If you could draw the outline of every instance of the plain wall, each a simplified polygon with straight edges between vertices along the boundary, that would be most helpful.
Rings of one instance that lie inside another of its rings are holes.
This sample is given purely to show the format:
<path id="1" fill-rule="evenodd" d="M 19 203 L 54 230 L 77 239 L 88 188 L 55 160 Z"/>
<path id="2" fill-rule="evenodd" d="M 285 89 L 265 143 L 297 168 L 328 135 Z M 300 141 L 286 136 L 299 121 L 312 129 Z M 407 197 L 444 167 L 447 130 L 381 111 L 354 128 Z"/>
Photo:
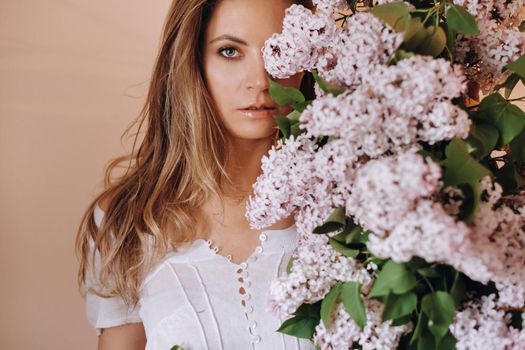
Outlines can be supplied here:
<path id="1" fill-rule="evenodd" d="M 74 241 L 80 218 L 88 203 L 101 188 L 103 169 L 107 161 L 130 150 L 132 141 L 120 143 L 120 135 L 137 116 L 143 104 L 160 37 L 161 29 L 170 0 L 150 1 L 124 0 L 0 0 L 0 311 L 0 349 L 54 349 L 95 349 L 97 336 L 85 318 L 83 299 L 77 291 L 76 278 L 78 263 L 74 253 Z"/>
<path id="2" fill-rule="evenodd" d="M 0 0 L 0 278 L 0 349 L 21 349 L 44 350 L 51 349 L 96 349 L 96 334 L 86 320 L 83 301 L 77 291 L 76 278 L 78 263 L 74 253 L 74 241 L 80 218 L 88 203 L 101 188 L 103 168 L 107 161 L 130 150 L 131 141 L 121 144 L 119 139 L 123 131 L 137 116 L 143 104 L 165 14 L 170 0 L 151 1 L 123 0 Z M 513 96 L 523 95 L 523 88 Z"/>

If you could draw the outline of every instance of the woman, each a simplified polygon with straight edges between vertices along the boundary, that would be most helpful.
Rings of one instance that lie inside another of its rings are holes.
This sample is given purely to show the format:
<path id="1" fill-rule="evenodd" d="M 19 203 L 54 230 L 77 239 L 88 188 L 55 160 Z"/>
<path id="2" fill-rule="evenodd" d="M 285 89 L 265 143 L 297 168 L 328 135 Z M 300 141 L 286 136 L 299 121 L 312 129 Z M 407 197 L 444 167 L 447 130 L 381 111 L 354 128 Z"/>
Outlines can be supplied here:
<path id="1" fill-rule="evenodd" d="M 111 161 L 106 172 L 106 188 L 91 204 L 82 219 L 75 247 L 80 258 L 79 281 L 82 291 L 87 289 L 86 308 L 89 320 L 99 335 L 99 349 L 170 349 L 177 344 L 188 349 L 313 349 L 310 342 L 275 332 L 283 321 L 265 311 L 265 293 L 270 281 L 284 271 L 295 244 L 295 229 L 293 215 L 262 231 L 252 230 L 244 216 L 246 201 L 260 172 L 261 160 L 275 141 L 276 130 L 274 114 L 286 115 L 290 109 L 279 107 L 270 99 L 268 75 L 265 71 L 261 51 L 264 42 L 272 33 L 280 32 L 286 8 L 294 2 L 311 8 L 309 1 L 275 0 L 174 0 L 167 16 L 159 54 L 153 73 L 146 103 L 138 120 L 139 128 L 146 122 L 147 129 L 138 151 Z M 310 75 L 298 75 L 276 81 L 283 85 L 298 88 L 311 97 L 312 87 Z M 110 174 L 114 168 L 126 161 L 130 162 L 125 174 L 112 181 Z"/>

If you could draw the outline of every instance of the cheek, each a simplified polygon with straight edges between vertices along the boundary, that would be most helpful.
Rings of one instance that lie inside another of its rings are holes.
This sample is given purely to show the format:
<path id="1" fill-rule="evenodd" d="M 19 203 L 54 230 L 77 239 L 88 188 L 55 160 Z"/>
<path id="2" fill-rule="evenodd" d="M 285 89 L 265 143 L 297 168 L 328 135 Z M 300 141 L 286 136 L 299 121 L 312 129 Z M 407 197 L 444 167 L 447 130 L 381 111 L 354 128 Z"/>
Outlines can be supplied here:
<path id="1" fill-rule="evenodd" d="M 219 110 L 224 111 L 224 109 L 232 106 L 235 93 L 236 85 L 235 73 L 231 69 L 227 69 L 224 65 L 218 64 L 213 61 L 206 63 L 205 70 L 207 86 Z"/>

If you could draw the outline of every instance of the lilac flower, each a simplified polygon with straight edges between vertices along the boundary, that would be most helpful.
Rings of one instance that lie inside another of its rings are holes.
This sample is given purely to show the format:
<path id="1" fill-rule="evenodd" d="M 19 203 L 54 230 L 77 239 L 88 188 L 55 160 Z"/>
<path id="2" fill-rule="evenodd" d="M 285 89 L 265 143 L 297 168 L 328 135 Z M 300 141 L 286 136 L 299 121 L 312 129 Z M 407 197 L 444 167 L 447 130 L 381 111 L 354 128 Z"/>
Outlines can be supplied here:
<path id="1" fill-rule="evenodd" d="M 313 0 L 313 4 L 315 5 L 317 10 L 327 14 L 328 15 L 330 15 L 334 13 L 334 12 L 343 11 L 348 8 L 348 5 L 346 0 Z"/>
<path id="2" fill-rule="evenodd" d="M 456 349 L 461 350 L 469 350 L 474 349 L 485 350 L 500 350 L 525 349 L 525 329 L 518 330 L 510 326 L 511 321 L 510 314 L 506 314 L 503 310 L 498 310 L 496 298 L 494 294 L 487 296 L 482 296 L 480 300 L 474 300 L 467 302 L 464 306 L 463 310 L 456 312 L 453 323 L 449 327 L 450 331 L 457 340 Z"/>
<path id="3" fill-rule="evenodd" d="M 272 281 L 268 294 L 267 303 L 268 310 L 276 315 L 289 316 L 303 303 L 311 304 L 323 299 L 330 290 L 332 286 L 339 282 L 356 281 L 362 284 L 362 290 L 367 293 L 371 287 L 372 277 L 365 267 L 355 259 L 341 255 L 327 244 L 306 244 L 298 247 L 294 255 L 295 259 L 289 274 Z"/>
<path id="4" fill-rule="evenodd" d="M 371 299 L 365 299 L 365 309 L 367 317 L 366 323 L 363 330 L 353 321 L 346 311 L 341 303 L 338 304 L 334 313 L 332 323 L 330 329 L 327 329 L 322 321 L 316 328 L 313 341 L 323 349 L 345 350 L 359 348 L 363 350 L 390 349 L 397 349 L 401 336 L 412 329 L 412 323 L 396 327 L 391 325 L 392 321 L 382 322 L 381 316 L 385 305 L 378 301 Z"/>
<path id="5" fill-rule="evenodd" d="M 395 32 L 388 24 L 369 13 L 360 12 L 347 19 L 344 29 L 336 31 L 331 42 L 325 43 L 325 48 L 320 55 L 316 67 L 321 77 L 336 85 L 343 85 L 352 90 L 358 86 L 378 65 L 384 65 L 403 41 L 403 34 Z"/>

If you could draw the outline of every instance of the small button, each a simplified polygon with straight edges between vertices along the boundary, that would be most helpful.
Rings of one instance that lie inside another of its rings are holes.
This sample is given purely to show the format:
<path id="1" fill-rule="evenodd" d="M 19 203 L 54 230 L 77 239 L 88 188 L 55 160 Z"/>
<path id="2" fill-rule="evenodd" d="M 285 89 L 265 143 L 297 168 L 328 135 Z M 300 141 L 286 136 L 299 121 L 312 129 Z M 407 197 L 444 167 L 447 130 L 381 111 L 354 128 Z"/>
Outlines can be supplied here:
<path id="1" fill-rule="evenodd" d="M 251 330 L 252 329 L 255 329 L 257 325 L 257 324 L 254 320 L 250 325 Z"/>
<path id="2" fill-rule="evenodd" d="M 267 237 L 266 234 L 263 233 L 259 235 L 259 236 L 260 241 L 264 241 L 262 242 L 266 241 Z"/>
<path id="3" fill-rule="evenodd" d="M 256 253 L 261 253 L 263 250 L 264 249 L 260 246 L 257 246 L 255 250 Z"/>
<path id="4" fill-rule="evenodd" d="M 256 260 L 257 262 L 257 258 L 258 259 L 256 255 L 253 255 L 251 258 L 251 260 L 255 262 Z"/>
<path id="5" fill-rule="evenodd" d="M 257 335 L 252 338 L 252 343 L 255 344 L 259 343 L 261 339 L 259 335 Z"/>
<path id="6" fill-rule="evenodd" d="M 254 309 L 253 310 L 253 306 L 249 305 L 246 307 L 246 311 L 250 313 L 252 313 Z"/>
<path id="7" fill-rule="evenodd" d="M 251 282 L 248 280 L 244 282 L 244 286 L 249 287 L 251 286 Z"/>
<path id="8" fill-rule="evenodd" d="M 212 246 L 210 245 L 214 242 L 213 241 L 208 239 L 206 242 L 208 246 Z"/>
<path id="9" fill-rule="evenodd" d="M 246 269 L 247 267 L 247 263 L 246 262 L 242 262 L 240 265 L 240 266 L 242 269 Z"/>
<path id="10" fill-rule="evenodd" d="M 243 270 L 242 268 L 239 268 L 236 272 L 240 274 L 244 271 Z"/>
<path id="11" fill-rule="evenodd" d="M 227 258 L 230 262 L 232 260 L 232 256 L 231 255 L 227 255 Z"/>
<path id="12" fill-rule="evenodd" d="M 214 247 L 213 250 L 216 254 L 219 250 L 219 248 L 218 247 Z"/>
<path id="13" fill-rule="evenodd" d="M 244 294 L 241 294 L 242 299 L 245 300 L 249 300 L 251 299 L 251 295 L 248 293 Z"/>

